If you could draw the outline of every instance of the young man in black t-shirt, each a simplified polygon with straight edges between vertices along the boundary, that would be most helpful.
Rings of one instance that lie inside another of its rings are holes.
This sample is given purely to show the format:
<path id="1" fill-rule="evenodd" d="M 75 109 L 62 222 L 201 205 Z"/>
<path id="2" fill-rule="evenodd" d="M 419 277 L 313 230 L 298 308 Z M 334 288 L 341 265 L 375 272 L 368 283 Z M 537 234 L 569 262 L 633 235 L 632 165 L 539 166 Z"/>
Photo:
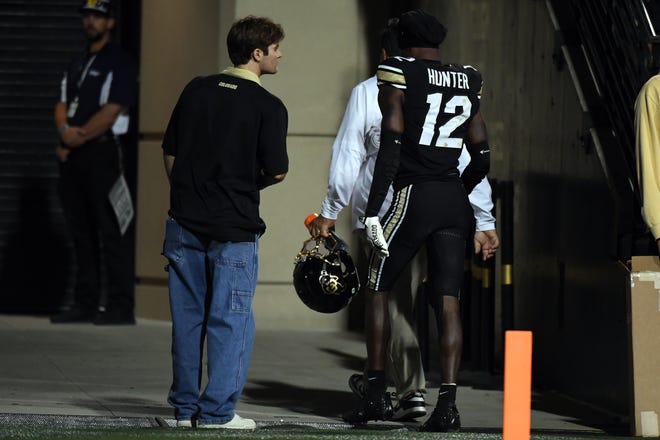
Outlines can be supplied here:
<path id="1" fill-rule="evenodd" d="M 283 102 L 260 86 L 260 75 L 277 73 L 280 55 L 279 42 L 285 37 L 282 27 L 266 18 L 249 16 L 233 24 L 227 39 L 228 51 L 234 66 L 219 74 L 193 79 L 184 89 L 173 111 L 162 145 L 166 170 L 170 181 L 170 207 L 163 253 L 168 260 L 170 302 L 173 326 L 172 346 L 173 380 L 167 400 L 174 408 L 178 426 L 251 430 L 256 426 L 254 420 L 241 418 L 234 411 L 245 383 L 254 337 L 252 302 L 257 280 L 258 239 L 267 229 L 259 214 L 260 190 L 283 180 L 288 170 L 288 158 L 286 148 L 287 112 Z M 204 390 L 200 390 L 202 351 L 204 337 L 207 343 L 208 383 Z"/>

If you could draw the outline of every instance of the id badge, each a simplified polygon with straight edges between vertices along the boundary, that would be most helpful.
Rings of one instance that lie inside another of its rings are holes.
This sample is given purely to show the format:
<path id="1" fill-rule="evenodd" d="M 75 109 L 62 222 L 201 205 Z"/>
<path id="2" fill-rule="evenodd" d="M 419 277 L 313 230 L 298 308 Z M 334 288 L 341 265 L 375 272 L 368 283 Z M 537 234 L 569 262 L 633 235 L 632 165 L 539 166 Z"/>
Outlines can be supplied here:
<path id="1" fill-rule="evenodd" d="M 78 97 L 76 97 L 73 102 L 70 103 L 67 113 L 67 117 L 69 118 L 73 118 L 74 117 L 77 110 L 78 104 Z"/>

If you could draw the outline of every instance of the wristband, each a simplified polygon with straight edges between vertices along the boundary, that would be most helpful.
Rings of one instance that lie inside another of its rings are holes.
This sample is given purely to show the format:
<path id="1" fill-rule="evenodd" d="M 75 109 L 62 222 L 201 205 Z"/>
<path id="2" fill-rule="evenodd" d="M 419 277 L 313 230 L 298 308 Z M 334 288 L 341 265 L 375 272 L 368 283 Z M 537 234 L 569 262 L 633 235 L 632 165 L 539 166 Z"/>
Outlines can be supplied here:
<path id="1" fill-rule="evenodd" d="M 59 126 L 58 130 L 60 135 L 62 135 L 69 127 L 70 126 L 66 123 L 65 123 L 60 126 Z"/>

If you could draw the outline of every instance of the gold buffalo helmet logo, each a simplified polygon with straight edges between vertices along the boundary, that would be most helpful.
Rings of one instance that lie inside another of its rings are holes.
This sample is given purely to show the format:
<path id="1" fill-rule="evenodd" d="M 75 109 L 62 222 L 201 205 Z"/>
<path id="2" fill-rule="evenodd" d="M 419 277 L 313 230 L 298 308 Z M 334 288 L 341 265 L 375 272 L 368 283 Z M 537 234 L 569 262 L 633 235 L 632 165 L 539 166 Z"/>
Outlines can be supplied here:
<path id="1" fill-rule="evenodd" d="M 323 288 L 324 291 L 329 294 L 338 295 L 345 290 L 345 286 L 339 281 L 339 277 L 335 275 L 329 274 L 325 271 L 322 271 L 319 278 L 319 282 Z"/>

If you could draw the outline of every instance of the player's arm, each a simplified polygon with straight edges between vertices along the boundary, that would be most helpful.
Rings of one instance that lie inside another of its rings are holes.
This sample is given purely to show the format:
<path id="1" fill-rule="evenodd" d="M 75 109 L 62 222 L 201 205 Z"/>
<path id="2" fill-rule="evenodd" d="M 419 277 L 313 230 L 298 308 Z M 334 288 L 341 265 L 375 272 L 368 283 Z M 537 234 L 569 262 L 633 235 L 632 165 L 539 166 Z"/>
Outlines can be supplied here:
<path id="1" fill-rule="evenodd" d="M 391 183 L 395 176 L 399 166 L 399 159 L 402 135 L 404 128 L 403 108 L 404 92 L 400 89 L 388 86 L 382 86 L 379 91 L 378 99 L 383 118 L 381 125 L 381 142 L 374 170 L 372 183 L 365 213 L 365 217 L 376 217 L 387 195 Z"/>
<path id="2" fill-rule="evenodd" d="M 380 88 L 378 100 L 382 115 L 380 146 L 374 169 L 371 188 L 363 221 L 367 238 L 375 252 L 381 259 L 389 256 L 388 246 L 385 240 L 382 227 L 378 218 L 378 214 L 385 199 L 391 183 L 398 169 L 402 134 L 404 129 L 403 108 L 404 92 L 399 89 L 385 85 Z"/>
<path id="3" fill-rule="evenodd" d="M 469 195 L 479 182 L 481 182 L 488 172 L 490 167 L 490 148 L 488 144 L 486 125 L 479 110 L 470 122 L 465 140 L 466 147 L 471 156 L 471 160 L 461 176 L 464 186 Z"/>

